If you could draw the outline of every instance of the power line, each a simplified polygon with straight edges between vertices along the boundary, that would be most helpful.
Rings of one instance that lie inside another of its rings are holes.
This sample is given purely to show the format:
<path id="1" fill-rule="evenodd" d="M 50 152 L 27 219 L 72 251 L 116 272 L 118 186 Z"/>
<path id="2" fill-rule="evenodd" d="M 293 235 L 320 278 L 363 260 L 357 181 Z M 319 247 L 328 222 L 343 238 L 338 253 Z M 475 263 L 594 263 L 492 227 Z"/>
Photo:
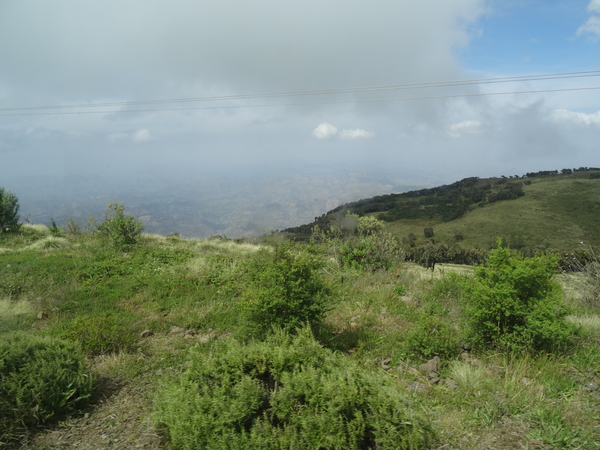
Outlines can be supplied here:
<path id="1" fill-rule="evenodd" d="M 173 111 L 248 108 L 284 106 L 295 106 L 392 101 L 433 99 L 498 95 L 577 91 L 600 89 L 600 87 L 570 88 L 557 89 L 503 92 L 447 95 L 374 99 L 306 102 L 298 103 L 251 105 L 227 105 L 203 107 L 147 109 L 100 111 L 50 112 L 26 112 L 20 113 L 20 111 L 36 111 L 56 109 L 78 109 L 121 106 L 135 106 L 155 104 L 181 103 L 249 99 L 347 93 L 370 92 L 392 90 L 415 89 L 434 87 L 448 87 L 524 81 L 533 81 L 600 76 L 600 71 L 587 71 L 533 75 L 525 76 L 488 78 L 393 85 L 388 85 L 353 88 L 330 89 L 303 91 L 293 91 L 273 93 L 174 99 L 164 100 L 150 100 L 87 104 L 25 107 L 0 108 L 0 115 L 4 116 L 13 115 L 61 115 L 84 114 L 105 114 L 110 113 L 133 112 Z"/>

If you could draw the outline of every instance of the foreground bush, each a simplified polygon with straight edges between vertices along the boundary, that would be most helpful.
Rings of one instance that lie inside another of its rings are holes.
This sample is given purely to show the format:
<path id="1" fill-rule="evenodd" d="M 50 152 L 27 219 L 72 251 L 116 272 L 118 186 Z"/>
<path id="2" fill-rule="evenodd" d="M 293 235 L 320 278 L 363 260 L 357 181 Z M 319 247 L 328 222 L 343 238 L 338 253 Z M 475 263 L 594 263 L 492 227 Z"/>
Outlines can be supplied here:
<path id="1" fill-rule="evenodd" d="M 332 354 L 317 343 L 305 328 L 298 336 L 293 337 L 278 331 L 266 341 L 244 346 L 233 340 L 218 344 L 208 356 L 197 350 L 191 352 L 191 365 L 183 376 L 167 385 L 158 393 L 155 420 L 158 426 L 164 430 L 173 448 L 180 449 L 345 449 L 422 449 L 432 438 L 431 430 L 418 412 L 412 411 L 387 375 L 370 372 L 338 354 Z"/>
<path id="2" fill-rule="evenodd" d="M 562 346 L 568 345 L 576 329 L 565 320 L 569 310 L 562 301 L 562 288 L 553 278 L 558 268 L 558 259 L 555 255 L 545 254 L 530 258 L 514 255 L 498 241 L 498 248 L 490 252 L 486 265 L 476 268 L 474 280 L 468 280 L 464 286 L 470 301 L 465 312 L 472 337 L 480 347 L 491 347 L 502 350 L 510 350 L 553 351 Z"/>
<path id="3" fill-rule="evenodd" d="M 240 298 L 239 305 L 245 321 L 243 333 L 255 337 L 264 337 L 275 326 L 291 331 L 308 323 L 314 325 L 320 323 L 328 309 L 329 290 L 321 278 L 319 272 L 323 264 L 320 258 L 290 244 L 276 246 L 273 251 L 266 249 L 261 249 L 252 256 L 244 269 L 246 288 Z"/>
<path id="4" fill-rule="evenodd" d="M 56 339 L 43 338 L 17 333 L 6 337 L 0 342 L 0 446 L 8 440 L 20 428 L 39 425 L 59 416 L 79 410 L 92 394 L 92 379 L 89 374 L 81 352 L 77 345 Z"/>

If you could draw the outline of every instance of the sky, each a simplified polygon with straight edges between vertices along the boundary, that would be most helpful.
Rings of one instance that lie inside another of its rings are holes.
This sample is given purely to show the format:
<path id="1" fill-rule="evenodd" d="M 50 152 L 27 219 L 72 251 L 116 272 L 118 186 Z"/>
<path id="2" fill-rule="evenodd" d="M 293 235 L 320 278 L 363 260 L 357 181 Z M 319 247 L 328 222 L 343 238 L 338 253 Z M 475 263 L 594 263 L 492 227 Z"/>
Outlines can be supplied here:
<path id="1" fill-rule="evenodd" d="M 152 0 L 0 0 L 0 185 L 28 177 L 86 175 L 132 178 L 159 173 L 166 177 L 227 176 L 234 175 L 263 176 L 327 167 L 341 167 L 391 171 L 411 182 L 447 183 L 469 176 L 494 176 L 582 166 L 600 166 L 600 90 L 570 90 L 600 86 L 600 76 L 588 77 L 358 92 L 338 92 L 342 89 L 600 70 L 600 0 L 373 0 L 309 0 L 283 2 L 279 0 L 172 0 L 168 2 Z M 22 108 L 200 98 L 204 101 L 43 110 Z M 338 90 L 330 94 L 210 100 L 206 97 L 240 96 L 313 90 Z M 563 91 L 497 95 L 475 95 L 544 90 Z"/>

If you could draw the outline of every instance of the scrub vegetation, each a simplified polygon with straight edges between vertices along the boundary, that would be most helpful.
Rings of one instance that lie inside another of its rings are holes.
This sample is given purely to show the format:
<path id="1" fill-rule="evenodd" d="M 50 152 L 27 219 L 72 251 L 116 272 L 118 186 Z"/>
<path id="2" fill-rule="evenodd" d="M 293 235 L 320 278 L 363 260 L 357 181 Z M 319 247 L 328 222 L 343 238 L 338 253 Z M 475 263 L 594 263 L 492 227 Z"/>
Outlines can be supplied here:
<path id="1" fill-rule="evenodd" d="M 501 239 L 478 257 L 478 267 L 433 261 L 428 268 L 411 261 L 411 244 L 390 234 L 388 225 L 372 216 L 347 215 L 337 227 L 314 228 L 308 243 L 289 242 L 277 235 L 254 242 L 236 242 L 223 238 L 200 240 L 141 234 L 141 224 L 119 204 L 111 205 L 102 223 L 94 223 L 89 231 L 72 220 L 62 227 L 23 226 L 0 237 L 0 447 L 27 449 L 53 448 L 59 444 L 82 448 L 428 449 L 600 448 L 600 391 L 600 285 L 598 256 L 592 247 L 582 248 L 567 271 L 556 253 L 522 254 Z"/>

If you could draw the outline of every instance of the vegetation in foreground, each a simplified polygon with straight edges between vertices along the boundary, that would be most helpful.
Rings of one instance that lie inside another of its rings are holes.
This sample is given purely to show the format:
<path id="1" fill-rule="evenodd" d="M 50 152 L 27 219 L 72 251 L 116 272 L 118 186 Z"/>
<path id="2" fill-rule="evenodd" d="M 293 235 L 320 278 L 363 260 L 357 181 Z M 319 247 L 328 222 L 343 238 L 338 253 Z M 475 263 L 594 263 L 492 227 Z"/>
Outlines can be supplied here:
<path id="1" fill-rule="evenodd" d="M 311 244 L 269 243 L 260 246 L 221 239 L 204 241 L 141 235 L 132 219 L 115 211 L 104 218 L 130 224 L 126 228 L 97 225 L 87 234 L 72 223 L 63 229 L 24 225 L 17 231 L 0 234 L 0 396 L 11 403 L 0 423 L 2 444 L 19 448 L 50 448 L 49 434 L 35 433 L 43 425 L 67 442 L 75 432 L 60 432 L 60 423 L 79 423 L 80 433 L 89 427 L 86 443 L 96 448 L 135 447 L 140 435 L 131 424 L 155 423 L 156 448 L 405 448 L 479 449 L 484 448 L 600 448 L 599 414 L 600 312 L 598 261 L 591 249 L 580 272 L 557 274 L 556 257 L 546 253 L 527 259 L 499 243 L 484 265 L 476 269 L 438 264 L 433 272 L 403 261 L 403 248 L 373 217 L 349 218 L 356 226 L 329 234 L 317 233 Z M 26 364 L 21 355 L 39 351 L 61 377 L 49 378 L 44 368 Z M 33 400 L 23 395 L 44 378 L 47 389 Z M 93 427 L 107 407 L 114 408 L 106 427 Z M 143 395 L 127 397 L 120 393 L 143 385 Z M 133 241 L 124 242 L 110 233 L 132 232 Z M 21 417 L 36 417 L 31 423 Z"/>

